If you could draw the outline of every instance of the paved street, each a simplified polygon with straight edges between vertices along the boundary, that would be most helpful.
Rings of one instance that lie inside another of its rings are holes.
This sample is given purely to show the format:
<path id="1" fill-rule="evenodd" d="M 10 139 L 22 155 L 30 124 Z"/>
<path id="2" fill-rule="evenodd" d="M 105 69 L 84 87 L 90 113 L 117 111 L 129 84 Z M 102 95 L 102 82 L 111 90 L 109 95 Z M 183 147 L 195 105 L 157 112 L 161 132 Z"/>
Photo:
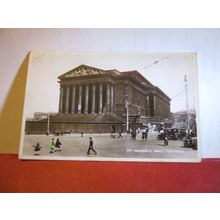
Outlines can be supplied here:
<path id="1" fill-rule="evenodd" d="M 32 146 L 38 142 L 39 142 L 42 147 L 40 152 L 40 156 L 58 157 L 74 157 L 101 158 L 139 158 L 143 158 L 182 159 L 193 159 L 197 158 L 197 151 L 190 148 L 183 148 L 183 141 L 169 141 L 169 146 L 164 146 L 163 140 L 157 140 L 157 134 L 148 134 L 148 141 L 141 139 L 141 135 L 137 135 L 137 137 L 135 141 L 130 138 L 130 135 L 124 134 L 122 138 L 111 138 L 109 134 L 85 134 L 82 138 L 80 134 L 74 134 L 72 135 L 67 135 L 59 137 L 62 144 L 61 147 L 62 151 L 51 154 L 48 152 L 50 151 L 48 146 L 52 138 L 57 139 L 52 135 L 48 136 L 44 135 L 25 135 L 23 154 L 25 156 L 33 156 L 34 152 L 34 148 Z M 89 143 L 89 139 L 90 135 L 93 139 L 94 143 L 94 149 L 99 153 L 96 155 L 92 155 L 87 156 L 87 151 Z M 35 156 L 37 160 L 39 156 Z"/>

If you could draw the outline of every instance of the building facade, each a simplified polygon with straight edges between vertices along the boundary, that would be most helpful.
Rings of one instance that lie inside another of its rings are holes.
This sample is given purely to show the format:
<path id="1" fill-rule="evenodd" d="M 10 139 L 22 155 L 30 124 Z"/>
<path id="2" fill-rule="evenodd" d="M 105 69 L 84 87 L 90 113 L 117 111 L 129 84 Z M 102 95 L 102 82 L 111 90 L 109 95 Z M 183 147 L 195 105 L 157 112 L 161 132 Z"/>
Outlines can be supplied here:
<path id="1" fill-rule="evenodd" d="M 146 123 L 157 121 L 157 123 L 169 118 L 170 110 L 170 99 L 163 91 L 156 87 L 146 79 L 136 70 L 133 71 L 121 72 L 117 70 L 104 70 L 85 65 L 81 65 L 57 77 L 59 78 L 60 90 L 58 116 L 51 117 L 51 126 L 53 130 L 73 130 L 87 132 L 105 132 L 121 130 L 125 132 L 126 126 L 126 117 L 128 113 L 129 119 L 129 128 L 136 128 L 141 126 L 140 119 Z"/>
<path id="2" fill-rule="evenodd" d="M 60 86 L 59 114 L 85 114 L 83 115 L 92 114 L 114 114 L 120 117 L 122 117 L 125 113 L 126 108 L 128 108 L 129 116 L 134 116 L 138 115 L 148 117 L 152 117 L 169 118 L 170 110 L 170 98 L 161 90 L 157 87 L 154 86 L 137 71 L 121 72 L 114 70 L 103 70 L 84 65 L 78 67 L 58 77 Z"/>

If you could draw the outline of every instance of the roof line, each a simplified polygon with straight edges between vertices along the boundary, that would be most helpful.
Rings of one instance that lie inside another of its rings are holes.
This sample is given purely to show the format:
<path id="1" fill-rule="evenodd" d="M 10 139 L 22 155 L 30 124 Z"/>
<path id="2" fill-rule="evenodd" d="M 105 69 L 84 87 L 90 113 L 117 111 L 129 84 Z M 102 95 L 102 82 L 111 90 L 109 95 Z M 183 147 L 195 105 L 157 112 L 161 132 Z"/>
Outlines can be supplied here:
<path id="1" fill-rule="evenodd" d="M 83 64 L 80 65 L 70 70 L 59 76 L 58 77 L 59 79 L 63 77 L 65 75 L 69 73 L 78 68 L 83 67 L 87 67 L 101 71 L 107 72 L 107 70 L 100 69 L 98 68 Z"/>

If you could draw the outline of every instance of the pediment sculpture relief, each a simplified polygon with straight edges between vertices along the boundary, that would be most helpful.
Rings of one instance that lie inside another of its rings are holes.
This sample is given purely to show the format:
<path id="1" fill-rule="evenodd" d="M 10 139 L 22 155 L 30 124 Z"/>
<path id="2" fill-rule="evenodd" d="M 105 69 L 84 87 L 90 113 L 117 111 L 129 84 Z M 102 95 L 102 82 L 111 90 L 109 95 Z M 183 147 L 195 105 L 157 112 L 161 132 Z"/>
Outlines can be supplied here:
<path id="1" fill-rule="evenodd" d="M 76 69 L 67 74 L 66 75 L 65 77 L 67 78 L 72 77 L 85 76 L 89 75 L 93 75 L 104 74 L 105 72 L 101 70 L 98 70 L 90 68 L 78 68 L 80 69 Z"/>

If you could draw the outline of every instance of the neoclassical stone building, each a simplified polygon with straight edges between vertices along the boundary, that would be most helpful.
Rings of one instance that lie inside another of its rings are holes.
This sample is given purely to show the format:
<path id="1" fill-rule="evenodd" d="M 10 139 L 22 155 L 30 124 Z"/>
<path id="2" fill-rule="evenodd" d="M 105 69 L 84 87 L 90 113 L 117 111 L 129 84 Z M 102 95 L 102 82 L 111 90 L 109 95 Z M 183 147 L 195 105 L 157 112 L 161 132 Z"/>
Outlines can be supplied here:
<path id="1" fill-rule="evenodd" d="M 133 116 L 137 115 L 149 117 L 153 117 L 168 118 L 170 111 L 170 98 L 163 92 L 159 88 L 154 86 L 137 71 L 120 72 L 117 70 L 104 70 L 84 65 L 81 65 L 58 77 L 60 85 L 59 114 L 85 114 L 83 115 L 91 114 L 114 114 L 120 117 L 122 117 L 125 112 L 126 107 L 128 106 L 129 116 Z"/>
<path id="2" fill-rule="evenodd" d="M 106 71 L 84 65 L 82 65 L 58 77 L 60 80 L 60 89 L 59 112 L 61 114 L 93 114 L 114 113 L 115 111 L 115 81 L 115 77 L 119 74 L 115 71 Z"/>
<path id="3" fill-rule="evenodd" d="M 105 70 L 85 65 L 81 65 L 58 77 L 60 86 L 60 91 L 58 116 L 51 117 L 50 124 L 51 122 L 50 128 L 51 132 L 55 130 L 71 130 L 79 132 L 89 132 L 91 133 L 117 131 L 119 130 L 126 131 L 126 116 L 129 115 L 129 128 L 134 128 L 141 127 L 143 122 L 162 122 L 170 116 L 170 99 L 163 91 L 156 87 L 146 79 L 136 70 L 124 72 L 121 72 L 115 69 L 109 70 Z M 45 119 L 43 123 L 47 123 Z M 41 125 L 42 129 L 43 129 L 44 125 Z"/>

